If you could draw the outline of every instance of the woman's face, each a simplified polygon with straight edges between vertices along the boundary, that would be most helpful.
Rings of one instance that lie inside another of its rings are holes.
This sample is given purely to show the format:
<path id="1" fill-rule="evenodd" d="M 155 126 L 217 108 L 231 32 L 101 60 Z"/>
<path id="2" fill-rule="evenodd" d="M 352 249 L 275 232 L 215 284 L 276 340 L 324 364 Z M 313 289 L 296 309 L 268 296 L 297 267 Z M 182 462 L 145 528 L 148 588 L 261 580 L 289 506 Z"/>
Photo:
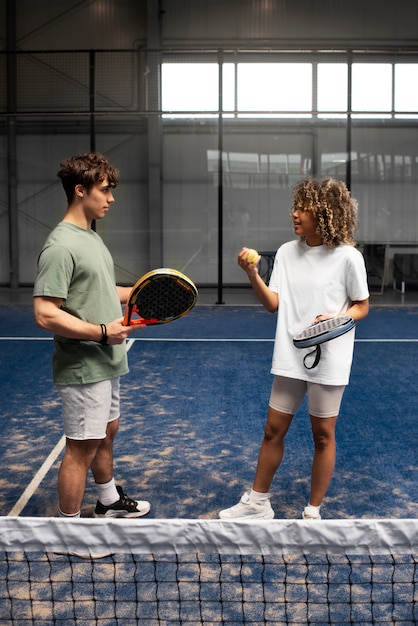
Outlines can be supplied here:
<path id="1" fill-rule="evenodd" d="M 317 233 L 318 223 L 318 218 L 314 216 L 311 210 L 303 210 L 293 206 L 291 213 L 291 217 L 295 233 L 300 237 L 304 237 L 308 245 L 313 246 L 317 246 L 322 244 L 321 236 Z"/>

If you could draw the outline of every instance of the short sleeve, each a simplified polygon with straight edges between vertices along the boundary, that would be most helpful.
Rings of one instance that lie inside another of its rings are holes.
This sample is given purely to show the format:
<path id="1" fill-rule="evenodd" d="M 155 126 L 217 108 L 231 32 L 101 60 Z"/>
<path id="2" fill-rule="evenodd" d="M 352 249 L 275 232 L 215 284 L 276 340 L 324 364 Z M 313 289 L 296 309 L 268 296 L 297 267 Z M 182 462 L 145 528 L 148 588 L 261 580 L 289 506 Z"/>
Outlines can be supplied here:
<path id="1" fill-rule="evenodd" d="M 43 296 L 67 299 L 68 291 L 74 269 L 74 261 L 72 256 L 68 249 L 59 245 L 52 245 L 43 249 L 38 259 L 37 273 L 35 281 L 33 295 L 36 296 Z"/>

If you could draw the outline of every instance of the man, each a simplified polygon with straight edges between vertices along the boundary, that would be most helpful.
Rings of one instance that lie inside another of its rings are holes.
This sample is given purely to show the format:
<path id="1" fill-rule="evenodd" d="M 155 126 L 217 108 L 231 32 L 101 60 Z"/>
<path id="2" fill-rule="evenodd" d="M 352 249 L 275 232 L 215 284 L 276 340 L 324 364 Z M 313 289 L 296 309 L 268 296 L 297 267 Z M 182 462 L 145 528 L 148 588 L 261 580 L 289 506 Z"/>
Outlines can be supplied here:
<path id="1" fill-rule="evenodd" d="M 37 326 L 54 333 L 53 377 L 62 401 L 66 447 L 58 475 L 59 515 L 67 517 L 79 517 L 88 473 L 91 468 L 99 496 L 94 513 L 95 517 L 141 517 L 150 511 L 149 502 L 131 500 L 113 478 L 113 442 L 119 426 L 119 378 L 128 372 L 127 358 L 125 341 L 134 328 L 123 326 L 121 303 L 126 303 L 131 288 L 116 286 L 112 257 L 99 236 L 92 228 L 92 223 L 105 217 L 114 198 L 112 192 L 119 182 L 119 173 L 101 154 L 89 153 L 76 156 L 62 162 L 57 175 L 61 180 L 68 202 L 64 218 L 49 235 L 39 256 L 34 291 L 34 315 Z"/>

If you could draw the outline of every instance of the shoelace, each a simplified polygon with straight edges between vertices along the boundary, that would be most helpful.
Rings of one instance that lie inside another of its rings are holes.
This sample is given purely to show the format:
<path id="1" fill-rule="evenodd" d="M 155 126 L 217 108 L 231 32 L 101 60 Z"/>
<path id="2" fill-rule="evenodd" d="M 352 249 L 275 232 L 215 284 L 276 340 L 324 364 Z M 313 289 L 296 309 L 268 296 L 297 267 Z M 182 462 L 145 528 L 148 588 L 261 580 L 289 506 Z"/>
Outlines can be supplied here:
<path id="1" fill-rule="evenodd" d="M 135 501 L 127 496 L 123 491 L 120 499 L 125 505 L 134 507 L 135 509 L 137 505 L 136 501 Z"/>

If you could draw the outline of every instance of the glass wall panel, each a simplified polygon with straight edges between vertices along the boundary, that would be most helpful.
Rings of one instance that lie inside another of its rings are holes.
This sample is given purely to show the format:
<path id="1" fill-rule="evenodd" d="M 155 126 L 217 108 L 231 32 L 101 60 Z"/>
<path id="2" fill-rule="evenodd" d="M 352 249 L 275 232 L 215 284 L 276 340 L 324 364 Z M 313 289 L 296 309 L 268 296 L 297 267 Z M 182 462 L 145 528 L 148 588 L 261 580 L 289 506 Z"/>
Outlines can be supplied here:
<path id="1" fill-rule="evenodd" d="M 97 148 L 120 170 L 120 182 L 113 195 L 115 199 L 106 218 L 97 222 L 96 228 L 111 251 L 114 259 L 117 279 L 120 284 L 132 284 L 142 275 L 150 270 L 150 229 L 148 171 L 148 141 L 147 126 L 143 119 L 133 117 L 129 121 L 116 118 L 99 120 L 97 124 Z"/>
<path id="2" fill-rule="evenodd" d="M 73 155 L 89 151 L 89 119 L 78 119 L 79 132 L 73 132 L 74 127 L 71 120 L 60 118 L 45 118 L 40 127 L 31 122 L 32 130 L 26 126 L 19 131 L 17 146 L 18 155 L 17 188 L 19 238 L 19 260 L 20 282 L 27 285 L 33 282 L 36 258 L 49 232 L 63 218 L 66 207 L 66 198 L 57 175 L 60 161 Z M 111 250 L 115 260 L 118 282 L 129 284 L 148 269 L 149 247 L 149 219 L 148 212 L 146 131 L 138 132 L 140 124 L 131 122 L 128 130 L 122 131 L 117 119 L 97 124 L 96 149 L 104 154 L 120 171 L 120 183 L 114 193 L 115 200 L 106 218 L 96 223 L 96 228 Z M 6 222 L 8 212 L 4 211 L 1 217 Z M 133 132 L 132 126 L 136 126 L 138 130 Z"/>
<path id="3" fill-rule="evenodd" d="M 273 122 L 265 122 L 251 128 L 242 123 L 225 128 L 223 141 L 224 151 L 223 189 L 224 209 L 224 275 L 226 283 L 235 283 L 242 280 L 241 271 L 236 262 L 237 254 L 243 245 L 263 251 L 275 250 L 280 244 L 292 237 L 293 232 L 290 221 L 291 187 L 303 177 L 311 174 L 314 148 L 314 136 L 312 131 L 295 128 L 291 130 Z"/>
<path id="4" fill-rule="evenodd" d="M 216 122 L 197 123 L 193 121 L 181 124 L 164 124 L 163 145 L 163 236 L 164 264 L 190 274 L 198 284 L 215 284 L 217 280 L 218 256 L 218 188 L 208 167 L 207 154 L 215 151 L 218 143 L 218 128 Z"/>
<path id="5" fill-rule="evenodd" d="M 68 53 L 63 52 L 55 53 L 37 53 L 17 54 L 16 59 L 16 73 L 23 79 L 16 81 L 17 112 L 36 112 L 41 113 L 55 111 L 62 112 L 67 111 L 82 112 L 88 111 L 90 106 L 89 95 L 89 53 Z"/>
<path id="6" fill-rule="evenodd" d="M 75 132 L 72 120 L 67 119 L 45 118 L 34 120 L 25 118 L 17 122 L 17 201 L 19 248 L 19 262 L 20 284 L 33 284 L 37 257 L 41 247 L 51 229 L 63 218 L 66 206 L 66 198 L 56 174 L 61 160 L 70 156 L 86 150 L 89 142 L 87 120 L 80 119 L 78 123 L 79 127 L 84 127 L 84 132 Z"/>
<path id="7" fill-rule="evenodd" d="M 368 128 L 363 126 L 353 128 L 353 159 L 356 163 L 352 177 L 352 193 L 358 200 L 361 208 L 360 231 L 359 237 L 366 242 L 403 243 L 418 242 L 418 178 L 417 161 L 418 129 L 413 127 L 400 127 L 396 125 L 389 127 Z"/>
<path id="8" fill-rule="evenodd" d="M 10 279 L 10 239 L 9 226 L 8 183 L 7 154 L 7 143 L 5 130 L 5 126 L 1 123 L 0 128 L 0 284 L 8 284 Z"/>

